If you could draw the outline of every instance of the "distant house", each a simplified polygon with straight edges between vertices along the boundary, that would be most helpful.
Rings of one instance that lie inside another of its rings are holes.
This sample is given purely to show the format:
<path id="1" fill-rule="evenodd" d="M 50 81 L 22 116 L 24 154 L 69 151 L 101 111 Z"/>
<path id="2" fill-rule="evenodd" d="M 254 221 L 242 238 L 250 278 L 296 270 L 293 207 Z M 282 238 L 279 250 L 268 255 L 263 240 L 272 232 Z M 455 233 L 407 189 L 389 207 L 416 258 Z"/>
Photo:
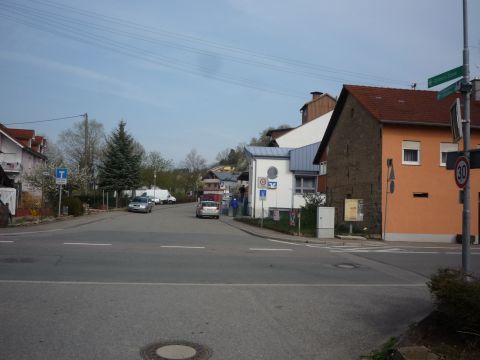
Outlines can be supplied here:
<path id="1" fill-rule="evenodd" d="M 268 134 L 271 138 L 271 145 L 274 146 L 288 148 L 298 148 L 321 142 L 331 118 L 337 99 L 328 94 L 319 92 L 312 92 L 312 100 L 304 104 L 300 110 L 302 114 L 302 124 L 296 128 L 272 130 Z M 327 159 L 325 155 L 320 164 L 318 178 L 316 182 L 317 186 L 317 191 L 324 193 L 326 190 L 326 182 L 325 177 L 327 169 Z"/>
<path id="2" fill-rule="evenodd" d="M 285 211 L 292 209 L 297 209 L 305 205 L 304 194 L 317 192 L 317 177 L 319 173 L 319 166 L 312 163 L 320 142 L 296 149 L 292 148 L 246 146 L 245 152 L 249 161 L 248 206 L 248 212 L 251 217 L 258 218 L 262 216 L 262 202 L 259 191 L 262 186 L 259 182 L 259 178 L 266 178 L 267 182 L 266 186 L 267 194 L 266 198 L 263 202 L 263 216 L 269 216 L 275 210 Z"/>
<path id="3" fill-rule="evenodd" d="M 33 173 L 36 168 L 44 163 L 48 159 L 44 154 L 46 140 L 41 136 L 36 136 L 34 130 L 8 128 L 0 123 L 0 164 L 8 178 L 13 181 L 14 186 L 17 190 L 17 202 L 22 192 L 29 192 L 39 196 L 42 195 L 25 180 L 25 175 Z"/>
<path id="4" fill-rule="evenodd" d="M 239 175 L 228 172 L 214 171 L 210 170 L 202 177 L 203 187 L 203 195 L 211 198 L 216 201 L 221 201 L 225 195 L 229 195 L 235 192 L 239 185 L 237 181 Z"/>
<path id="5" fill-rule="evenodd" d="M 445 169 L 446 152 L 461 150 L 464 145 L 452 143 L 449 119 L 449 107 L 459 95 L 453 95 L 440 101 L 436 99 L 437 92 L 345 85 L 342 91 L 325 134 L 314 159 L 314 164 L 320 164 L 328 155 L 328 170 L 326 178 L 327 205 L 336 208 L 336 223 L 345 224 L 345 199 L 362 199 L 363 221 L 356 223 L 359 228 L 367 228 L 370 233 L 381 237 L 385 232 L 385 240 L 436 241 L 452 242 L 462 231 L 462 206 L 459 202 L 459 190 L 455 184 L 453 172 Z M 478 237 L 479 230 L 480 170 L 471 170 L 472 233 Z M 472 148 L 480 148 L 480 101 L 473 99 L 471 107 Z M 387 182 L 392 166 L 394 170 L 395 179 L 394 193 L 387 193 Z"/>

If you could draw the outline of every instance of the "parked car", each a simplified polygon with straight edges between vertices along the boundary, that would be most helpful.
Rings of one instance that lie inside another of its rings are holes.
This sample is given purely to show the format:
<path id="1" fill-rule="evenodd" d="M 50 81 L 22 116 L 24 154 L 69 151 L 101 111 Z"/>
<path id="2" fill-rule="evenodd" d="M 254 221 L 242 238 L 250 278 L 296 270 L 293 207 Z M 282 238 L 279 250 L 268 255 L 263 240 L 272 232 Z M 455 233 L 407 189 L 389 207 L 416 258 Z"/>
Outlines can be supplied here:
<path id="1" fill-rule="evenodd" d="M 142 212 L 147 213 L 152 211 L 153 206 L 153 202 L 148 199 L 148 197 L 134 197 L 130 202 L 128 206 L 128 211 L 131 212 Z"/>
<path id="2" fill-rule="evenodd" d="M 218 202 L 210 201 L 200 201 L 197 206 L 196 211 L 196 217 L 200 218 L 205 217 L 217 218 L 218 220 L 220 213 L 220 205 Z"/>
<path id="3" fill-rule="evenodd" d="M 153 205 L 157 204 L 156 199 L 152 196 L 145 196 L 147 197 L 149 202 Z"/>

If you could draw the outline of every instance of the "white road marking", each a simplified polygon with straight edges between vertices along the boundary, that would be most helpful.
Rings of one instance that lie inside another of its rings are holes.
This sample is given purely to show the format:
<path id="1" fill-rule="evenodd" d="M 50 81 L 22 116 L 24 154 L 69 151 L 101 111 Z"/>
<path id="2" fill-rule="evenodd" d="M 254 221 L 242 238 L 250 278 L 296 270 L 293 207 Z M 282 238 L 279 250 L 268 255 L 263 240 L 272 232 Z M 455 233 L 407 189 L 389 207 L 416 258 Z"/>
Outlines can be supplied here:
<path id="1" fill-rule="evenodd" d="M 291 249 L 274 248 L 273 248 L 249 248 L 250 251 L 294 251 Z"/>
<path id="2" fill-rule="evenodd" d="M 295 243 L 284 241 L 277 240 L 271 239 L 266 239 L 271 242 L 286 244 L 289 245 L 301 246 L 305 245 L 302 243 Z"/>
<path id="3" fill-rule="evenodd" d="M 162 248 L 173 248 L 190 249 L 205 249 L 205 247 L 201 246 L 159 246 Z"/>
<path id="4" fill-rule="evenodd" d="M 110 286 L 114 285 L 123 286 L 169 286 L 188 287 L 192 286 L 203 287 L 280 287 L 351 287 L 355 288 L 360 287 L 426 287 L 426 283 L 413 283 L 409 284 L 397 283 L 379 283 L 375 284 L 361 283 L 315 283 L 311 284 L 305 283 L 281 283 L 277 284 L 273 283 L 240 283 L 236 284 L 226 283 L 213 283 L 209 284 L 203 283 L 155 283 L 147 282 L 143 283 L 121 282 L 96 282 L 74 281 L 42 281 L 20 280 L 0 280 L 0 284 L 37 284 L 60 285 L 105 285 Z"/>
<path id="5" fill-rule="evenodd" d="M 110 246 L 113 244 L 97 243 L 62 243 L 65 245 L 75 245 L 92 246 Z"/>
<path id="6" fill-rule="evenodd" d="M 30 234 L 34 234 L 43 233 L 61 231 L 65 229 L 53 229 L 51 230 L 34 231 L 26 232 L 7 233 L 0 233 L 0 236 L 13 236 Z"/>
<path id="7" fill-rule="evenodd" d="M 14 243 L 14 241 L 1 241 L 0 239 L 0 243 Z"/>

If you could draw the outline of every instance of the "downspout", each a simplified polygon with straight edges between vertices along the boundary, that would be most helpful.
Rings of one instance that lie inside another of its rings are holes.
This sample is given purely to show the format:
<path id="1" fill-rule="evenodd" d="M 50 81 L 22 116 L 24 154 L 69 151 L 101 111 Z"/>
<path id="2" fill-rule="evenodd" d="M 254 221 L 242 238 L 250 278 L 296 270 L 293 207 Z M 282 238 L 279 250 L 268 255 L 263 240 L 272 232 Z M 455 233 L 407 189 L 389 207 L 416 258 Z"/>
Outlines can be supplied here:
<path id="1" fill-rule="evenodd" d="M 254 158 L 255 166 L 254 176 L 252 180 L 254 187 L 253 185 L 254 190 L 252 196 L 253 194 L 253 217 L 255 220 L 256 210 L 256 183 L 257 165 L 257 160 L 255 159 Z"/>

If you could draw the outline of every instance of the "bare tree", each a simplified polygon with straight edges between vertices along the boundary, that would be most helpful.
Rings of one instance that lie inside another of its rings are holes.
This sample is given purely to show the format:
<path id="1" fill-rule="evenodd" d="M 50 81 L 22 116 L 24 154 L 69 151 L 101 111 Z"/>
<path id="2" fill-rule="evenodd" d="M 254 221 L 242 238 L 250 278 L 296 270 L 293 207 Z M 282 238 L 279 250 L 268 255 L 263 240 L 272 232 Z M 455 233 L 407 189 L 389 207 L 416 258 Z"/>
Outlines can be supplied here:
<path id="1" fill-rule="evenodd" d="M 192 149 L 186 156 L 185 160 L 182 162 L 181 167 L 185 169 L 186 172 L 185 177 L 186 175 L 185 181 L 187 190 L 194 191 L 197 195 L 201 179 L 201 174 L 205 171 L 207 166 L 205 158 L 198 154 L 196 150 Z"/>
<path id="2" fill-rule="evenodd" d="M 93 119 L 88 121 L 88 134 L 86 134 L 85 128 L 86 122 L 82 121 L 74 123 L 72 128 L 62 131 L 59 135 L 57 144 L 67 166 L 74 167 L 84 168 L 92 181 L 94 179 L 99 164 L 100 164 L 103 151 L 105 144 L 105 137 L 103 124 Z"/>

